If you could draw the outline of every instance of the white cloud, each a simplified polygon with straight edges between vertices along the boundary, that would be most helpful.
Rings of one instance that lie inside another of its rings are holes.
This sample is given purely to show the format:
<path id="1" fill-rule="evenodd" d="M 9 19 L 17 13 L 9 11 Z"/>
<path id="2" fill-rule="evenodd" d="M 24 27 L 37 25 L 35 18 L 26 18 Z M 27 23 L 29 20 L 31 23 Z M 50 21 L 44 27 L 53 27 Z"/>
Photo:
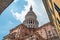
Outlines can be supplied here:
<path id="1" fill-rule="evenodd" d="M 16 19 L 21 21 L 22 23 L 25 18 L 25 16 L 29 10 L 29 9 L 31 5 L 31 1 L 30 0 L 26 0 L 28 3 L 29 4 L 23 7 L 25 7 L 25 11 L 24 9 L 21 13 L 16 12 L 15 13 L 13 9 L 11 9 L 11 12 Z"/>
<path id="2" fill-rule="evenodd" d="M 36 13 L 38 21 L 39 21 L 39 26 L 40 26 L 48 22 L 49 22 L 46 12 L 43 10 L 45 10 L 42 4 L 43 3 L 38 2 L 41 0 L 38 1 L 34 0 L 26 0 L 28 3 L 29 4 L 23 7 L 25 7 L 25 11 L 24 9 L 21 13 L 16 12 L 15 13 L 13 9 L 11 10 L 12 14 L 16 19 L 21 21 L 22 23 L 25 18 L 25 16 L 29 10 L 29 9 L 32 4 L 33 10 L 35 13 Z M 40 4 L 39 5 L 39 3 L 40 3 Z M 42 11 L 41 12 L 41 10 L 42 10 Z"/>

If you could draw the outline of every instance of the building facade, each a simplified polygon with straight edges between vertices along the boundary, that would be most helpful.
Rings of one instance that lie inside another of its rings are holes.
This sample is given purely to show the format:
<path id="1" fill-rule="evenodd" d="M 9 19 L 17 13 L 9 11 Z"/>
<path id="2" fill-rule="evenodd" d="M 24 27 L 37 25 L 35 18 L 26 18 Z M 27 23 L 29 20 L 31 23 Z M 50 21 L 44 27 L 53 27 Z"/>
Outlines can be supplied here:
<path id="1" fill-rule="evenodd" d="M 44 38 L 47 40 L 60 40 L 57 38 L 59 38 L 57 34 L 57 32 L 54 26 L 54 24 L 53 26 L 51 22 L 50 22 L 48 23 L 47 23 L 39 28 L 37 32 Z"/>
<path id="2" fill-rule="evenodd" d="M 42 0 L 44 5 L 49 18 L 52 23 L 54 24 L 58 34 L 59 37 L 60 35 L 60 7 L 59 9 L 60 5 L 60 0 Z M 47 6 L 48 6 L 48 7 L 47 8 Z"/>
<path id="3" fill-rule="evenodd" d="M 24 19 L 23 24 L 21 24 L 16 27 L 12 29 L 11 29 L 9 34 L 2 39 L 4 40 L 58 40 L 57 32 L 56 31 L 54 26 L 51 22 L 47 23 L 40 27 L 37 25 L 39 24 L 37 18 L 36 14 L 33 12 L 32 7 L 30 7 L 30 9 L 26 16 L 25 17 L 25 21 Z"/>

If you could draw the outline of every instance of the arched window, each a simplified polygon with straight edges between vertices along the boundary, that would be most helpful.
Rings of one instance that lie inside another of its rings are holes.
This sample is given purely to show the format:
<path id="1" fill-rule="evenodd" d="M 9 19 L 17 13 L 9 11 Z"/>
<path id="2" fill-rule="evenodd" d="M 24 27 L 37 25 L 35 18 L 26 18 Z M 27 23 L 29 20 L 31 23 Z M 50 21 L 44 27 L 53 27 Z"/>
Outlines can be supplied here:
<path id="1" fill-rule="evenodd" d="M 29 19 L 29 23 L 30 25 L 30 21 Z"/>
<path id="2" fill-rule="evenodd" d="M 32 24 L 32 20 L 30 20 L 31 25 Z"/>
<path id="3" fill-rule="evenodd" d="M 33 23 L 32 20 L 29 20 L 29 24 L 32 24 Z"/>

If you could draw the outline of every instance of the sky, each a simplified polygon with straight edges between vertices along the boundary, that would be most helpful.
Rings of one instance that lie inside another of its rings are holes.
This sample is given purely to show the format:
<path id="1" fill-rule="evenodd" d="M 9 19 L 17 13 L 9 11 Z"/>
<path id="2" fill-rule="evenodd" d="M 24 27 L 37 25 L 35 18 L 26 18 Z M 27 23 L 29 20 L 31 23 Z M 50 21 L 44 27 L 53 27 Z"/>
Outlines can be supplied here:
<path id="1" fill-rule="evenodd" d="M 39 26 L 45 25 L 44 24 L 49 22 L 49 20 L 45 9 L 43 4 L 42 0 L 14 0 L 2 13 L 0 16 L 0 40 L 2 40 L 4 36 L 5 36 L 10 33 L 8 32 L 13 28 L 22 23 L 23 23 L 23 22 L 25 18 L 24 18 L 27 13 L 28 12 L 31 5 L 32 5 L 33 10 L 37 16 L 37 20 L 39 21 Z"/>

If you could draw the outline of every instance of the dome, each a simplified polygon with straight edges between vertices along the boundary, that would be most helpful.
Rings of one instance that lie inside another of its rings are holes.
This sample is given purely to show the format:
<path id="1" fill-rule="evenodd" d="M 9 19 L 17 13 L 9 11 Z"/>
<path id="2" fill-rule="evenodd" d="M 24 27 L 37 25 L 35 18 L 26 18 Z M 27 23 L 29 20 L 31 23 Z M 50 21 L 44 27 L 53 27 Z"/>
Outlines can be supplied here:
<path id="1" fill-rule="evenodd" d="M 24 25 L 28 28 L 37 28 L 39 23 L 38 22 L 37 17 L 33 11 L 32 8 L 32 7 L 31 5 L 29 12 L 26 14 L 25 19 L 23 22 Z"/>
<path id="2" fill-rule="evenodd" d="M 36 19 L 37 18 L 36 14 L 33 12 L 32 7 L 31 5 L 29 12 L 28 12 L 25 17 L 26 19 L 34 17 L 32 18 Z"/>

